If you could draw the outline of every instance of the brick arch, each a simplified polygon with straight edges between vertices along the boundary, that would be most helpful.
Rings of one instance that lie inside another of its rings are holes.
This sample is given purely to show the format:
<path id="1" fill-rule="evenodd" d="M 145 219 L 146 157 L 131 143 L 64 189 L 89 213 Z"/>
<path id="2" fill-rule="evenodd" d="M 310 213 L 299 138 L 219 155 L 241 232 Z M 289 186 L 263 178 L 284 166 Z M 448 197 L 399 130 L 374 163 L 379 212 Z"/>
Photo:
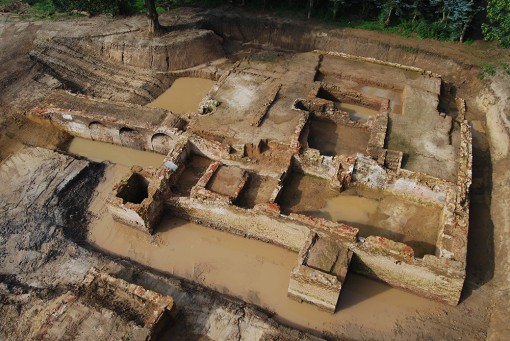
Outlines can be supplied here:
<path id="1" fill-rule="evenodd" d="M 136 130 L 130 128 L 124 127 L 119 130 L 119 135 L 121 143 L 124 146 L 135 149 L 143 150 L 145 149 L 145 145 L 143 137 L 141 133 Z"/>
<path id="2" fill-rule="evenodd" d="M 174 143 L 174 139 L 170 136 L 166 134 L 162 133 L 155 133 L 151 138 L 151 142 L 152 148 L 155 152 L 163 154 L 168 154 L 172 147 Z"/>
<path id="3" fill-rule="evenodd" d="M 97 141 L 101 141 L 109 143 L 113 143 L 113 137 L 111 134 L 110 130 L 104 126 L 101 122 L 96 121 L 92 121 L 88 126 L 90 133 L 91 139 Z"/>

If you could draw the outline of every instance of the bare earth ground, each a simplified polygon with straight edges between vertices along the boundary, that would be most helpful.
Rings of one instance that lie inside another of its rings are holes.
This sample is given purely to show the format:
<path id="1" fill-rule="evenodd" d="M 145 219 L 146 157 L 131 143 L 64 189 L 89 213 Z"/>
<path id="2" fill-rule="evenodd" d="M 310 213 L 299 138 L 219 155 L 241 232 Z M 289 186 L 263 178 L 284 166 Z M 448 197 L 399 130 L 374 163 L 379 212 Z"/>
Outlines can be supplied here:
<path id="1" fill-rule="evenodd" d="M 212 308 L 223 309 L 224 313 L 214 315 L 216 319 L 225 318 L 223 333 L 216 333 L 218 339 L 250 339 L 250 332 L 243 334 L 237 317 L 242 316 L 245 324 L 250 324 L 259 313 L 250 306 L 200 287 L 163 276 L 118 259 L 112 259 L 83 245 L 79 245 L 67 238 L 70 234 L 76 242 L 77 225 L 86 224 L 87 218 L 76 213 L 89 202 L 91 193 L 81 190 L 94 187 L 102 173 L 101 166 L 87 166 L 80 161 L 69 161 L 74 166 L 65 168 L 58 176 L 63 177 L 72 173 L 74 167 L 98 167 L 87 174 L 96 174 L 71 185 L 75 194 L 53 199 L 52 179 L 45 179 L 44 167 L 51 167 L 51 161 L 57 169 L 63 160 L 55 162 L 55 156 L 47 155 L 38 164 L 24 164 L 26 172 L 21 174 L 6 166 L 6 162 L 23 163 L 27 159 L 11 156 L 26 146 L 56 148 L 64 136 L 28 122 L 23 114 L 47 95 L 48 85 L 36 78 L 38 66 L 27 55 L 37 34 L 70 30 L 74 32 L 117 21 L 121 25 L 130 20 L 143 21 L 143 17 L 116 19 L 102 17 L 56 22 L 22 22 L 0 13 L 0 164 L 2 168 L 0 194 L 0 340 L 33 339 L 42 315 L 42 308 L 76 286 L 90 266 L 107 266 L 110 271 L 159 292 L 172 295 L 182 308 L 172 333 L 178 339 L 198 339 L 207 333 L 207 321 Z M 462 72 L 447 65 L 437 65 L 434 71 L 443 75 L 446 81 L 456 85 L 458 94 L 467 99 L 468 117 L 474 124 L 474 153 L 467 277 L 461 302 L 457 307 L 442 306 L 434 311 L 415 311 L 392 322 L 391 326 L 383 328 L 366 320 L 339 325 L 337 335 L 318 335 L 332 339 L 467 340 L 505 340 L 510 334 L 508 322 L 510 315 L 510 262 L 508 237 L 510 232 L 510 158 L 508 152 L 508 126 L 505 115 L 509 115 L 510 77 L 501 72 L 482 81 L 477 78 L 480 69 L 475 65 L 481 60 L 510 62 L 510 53 L 483 42 L 477 42 L 471 46 L 425 40 L 420 41 L 382 33 L 347 29 L 341 32 L 363 41 L 379 42 L 393 46 L 404 46 L 417 49 L 417 60 L 422 60 L 425 69 L 431 69 L 427 62 L 427 55 L 442 55 L 464 65 Z M 283 329 L 272 322 L 274 335 L 267 334 L 267 339 L 298 339 L 304 336 L 298 332 Z M 169 23 L 179 23 L 197 15 L 197 10 L 179 10 L 175 15 L 162 18 Z M 33 180 L 33 186 L 16 182 L 27 177 Z M 32 153 L 35 149 L 25 149 L 22 153 Z M 20 201 L 20 192 L 28 195 Z"/>

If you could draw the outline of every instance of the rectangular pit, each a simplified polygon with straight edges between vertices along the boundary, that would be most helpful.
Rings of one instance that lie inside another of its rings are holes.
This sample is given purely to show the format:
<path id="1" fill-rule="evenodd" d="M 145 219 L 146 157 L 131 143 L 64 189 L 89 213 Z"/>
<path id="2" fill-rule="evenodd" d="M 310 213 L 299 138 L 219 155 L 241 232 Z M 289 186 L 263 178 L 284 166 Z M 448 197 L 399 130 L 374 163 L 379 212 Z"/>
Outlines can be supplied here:
<path id="1" fill-rule="evenodd" d="M 343 92 L 338 89 L 322 85 L 317 92 L 317 98 L 333 102 L 333 105 L 336 110 L 347 112 L 351 121 L 358 122 L 366 122 L 368 119 L 377 115 L 380 109 L 382 103 L 375 98 L 366 97 L 366 98 L 359 93 L 347 92 Z"/>
<path id="2" fill-rule="evenodd" d="M 98 162 L 102 162 L 107 161 L 129 167 L 136 165 L 146 168 L 150 167 L 157 168 L 163 164 L 164 156 L 160 154 L 148 151 L 135 150 L 130 148 L 109 143 L 91 140 L 79 137 L 74 137 L 67 149 L 68 153 L 85 157 L 90 160 Z"/>
<path id="3" fill-rule="evenodd" d="M 370 131 L 366 129 L 339 125 L 329 120 L 323 120 L 315 118 L 310 119 L 308 142 L 309 147 L 320 150 L 321 155 L 333 156 L 340 155 L 352 155 L 358 153 L 365 153 L 370 139 Z"/>
<path id="4" fill-rule="evenodd" d="M 244 189 L 241 193 L 237 201 L 237 205 L 241 207 L 250 209 L 254 207 L 259 204 L 269 203 L 273 195 L 273 193 L 278 186 L 279 182 L 277 179 L 271 177 L 263 176 L 259 175 L 255 173 L 250 173 L 248 181 Z"/>
<path id="5" fill-rule="evenodd" d="M 284 214 L 297 213 L 343 223 L 358 228 L 360 237 L 381 236 L 397 242 L 402 242 L 412 247 L 416 257 L 422 257 L 427 254 L 435 254 L 438 234 L 440 226 L 441 208 L 432 205 L 428 206 L 410 202 L 389 194 L 374 192 L 366 192 L 352 188 L 342 192 L 331 189 L 328 181 L 311 176 L 293 172 L 284 187 L 279 202 Z"/>
<path id="6" fill-rule="evenodd" d="M 123 199 L 123 203 L 131 202 L 129 203 L 139 204 L 148 197 L 148 180 L 138 173 L 132 173 L 131 177 L 128 179 L 126 184 L 121 188 L 119 190 L 116 195 L 119 198 Z"/>
<path id="7" fill-rule="evenodd" d="M 196 185 L 207 169 L 212 162 L 213 161 L 209 159 L 195 154 L 191 154 L 188 158 L 185 164 L 185 168 L 182 172 L 176 183 L 172 189 L 176 194 L 184 196 L 189 196 L 192 188 Z"/>
<path id="8" fill-rule="evenodd" d="M 366 85 L 361 85 L 357 90 L 366 95 L 381 97 L 389 100 L 390 108 L 390 112 L 394 114 L 402 114 L 402 90 L 390 89 L 385 88 Z"/>
<path id="9" fill-rule="evenodd" d="M 239 193 L 239 189 L 243 187 L 245 182 L 246 182 L 245 173 L 243 170 L 237 167 L 230 167 L 223 165 L 216 170 L 209 181 L 206 186 L 207 189 L 214 192 L 231 198 L 236 199 Z"/>

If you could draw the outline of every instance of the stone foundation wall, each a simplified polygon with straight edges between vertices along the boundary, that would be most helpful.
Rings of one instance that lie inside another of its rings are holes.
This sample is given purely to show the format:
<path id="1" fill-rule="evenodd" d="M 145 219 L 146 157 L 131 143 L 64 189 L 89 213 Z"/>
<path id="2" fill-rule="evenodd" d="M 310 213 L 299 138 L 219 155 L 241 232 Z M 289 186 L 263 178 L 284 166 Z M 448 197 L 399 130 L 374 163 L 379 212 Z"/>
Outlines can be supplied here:
<path id="1" fill-rule="evenodd" d="M 135 105 L 123 105 L 71 94 L 63 92 L 56 92 L 48 99 L 48 103 L 30 110 L 29 117 L 36 120 L 43 119 L 74 136 L 120 145 L 136 149 L 149 150 L 165 154 L 175 145 L 176 141 L 182 133 L 184 122 L 172 114 L 162 109 L 152 109 Z M 154 142 L 155 137 L 163 137 L 166 145 L 162 145 Z"/>
<path id="2" fill-rule="evenodd" d="M 170 214 L 189 220 L 194 221 L 243 236 L 260 240 L 284 247 L 292 251 L 297 252 L 301 249 L 305 242 L 309 232 L 309 228 L 302 224 L 293 222 L 278 215 L 270 216 L 254 210 L 247 210 L 231 205 L 227 205 L 214 201 L 206 201 L 193 198 L 177 197 L 167 200 L 167 208 Z"/>
<path id="3" fill-rule="evenodd" d="M 393 242 L 383 237 L 369 237 L 363 242 L 358 244 L 353 248 L 354 256 L 351 264 L 351 270 L 387 283 L 392 286 L 404 289 L 425 297 L 440 301 L 452 305 L 458 305 L 465 277 L 465 267 L 464 263 L 426 254 L 422 260 L 414 258 L 414 251 L 405 244 Z"/>
<path id="4" fill-rule="evenodd" d="M 157 226 L 164 212 L 164 196 L 168 194 L 168 176 L 164 174 L 169 172 L 164 168 L 157 170 L 143 170 L 137 166 L 134 166 L 131 172 L 126 175 L 120 182 L 115 185 L 112 192 L 108 197 L 106 203 L 109 210 L 114 220 L 142 231 L 151 234 Z"/>

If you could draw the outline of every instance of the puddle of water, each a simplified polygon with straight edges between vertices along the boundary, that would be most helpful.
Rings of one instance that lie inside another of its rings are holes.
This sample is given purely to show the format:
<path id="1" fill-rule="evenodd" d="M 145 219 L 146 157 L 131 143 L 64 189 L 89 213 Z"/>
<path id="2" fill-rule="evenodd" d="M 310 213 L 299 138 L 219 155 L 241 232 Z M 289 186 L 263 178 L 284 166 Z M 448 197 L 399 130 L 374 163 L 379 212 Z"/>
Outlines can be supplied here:
<path id="1" fill-rule="evenodd" d="M 104 204 L 105 198 L 112 186 L 124 173 L 125 169 L 111 165 L 107 170 L 105 180 L 99 186 L 90 208 L 96 218 L 91 222 L 89 230 L 89 241 L 97 247 L 122 257 L 128 258 L 153 268 L 195 281 L 215 290 L 232 295 L 275 312 L 277 319 L 292 325 L 341 334 L 345 327 L 350 325 L 365 326 L 390 332 L 399 318 L 404 318 L 417 311 L 423 312 L 441 307 L 438 304 L 351 273 L 344 284 L 337 313 L 333 315 L 319 310 L 314 306 L 289 299 L 287 293 L 290 272 L 297 260 L 297 254 L 275 246 L 218 231 L 179 219 L 166 216 L 157 230 L 157 234 L 152 236 L 114 222 Z"/>
<path id="2" fill-rule="evenodd" d="M 396 113 L 401 113 L 402 109 L 402 104 L 401 95 L 399 91 L 374 87 L 370 86 L 364 86 L 359 89 L 360 93 L 361 92 L 368 95 L 375 96 L 388 99 L 390 100 L 390 106 L 391 112 Z"/>
<path id="3" fill-rule="evenodd" d="M 353 121 L 367 121 L 369 118 L 377 115 L 378 111 L 365 107 L 353 104 L 345 103 L 335 102 L 335 108 L 343 111 L 349 113 L 350 119 Z"/>
<path id="4" fill-rule="evenodd" d="M 314 212 L 308 212 L 312 215 L 320 216 L 329 220 L 342 222 L 359 228 L 361 236 L 366 237 L 372 235 L 382 236 L 397 241 L 404 242 L 413 248 L 417 257 L 421 257 L 426 254 L 434 254 L 439 227 L 440 209 L 434 207 L 422 206 L 402 200 L 390 195 L 379 195 L 374 198 L 365 196 L 359 196 L 353 189 L 342 192 L 339 196 L 328 199 L 325 206 Z"/>
<path id="5" fill-rule="evenodd" d="M 179 114 L 192 112 L 196 112 L 201 101 L 207 94 L 215 82 L 211 80 L 198 78 L 184 77 L 176 79 L 171 87 L 156 99 L 147 105 L 149 107 L 156 108 L 160 108 Z"/>
<path id="6" fill-rule="evenodd" d="M 330 220 L 335 221 L 355 222 L 361 224 L 366 224 L 370 222 L 370 217 L 377 212 L 379 204 L 376 200 L 358 196 L 343 196 L 341 195 L 328 200 L 325 207 L 320 210 L 321 213 L 324 213 L 324 217 Z"/>
<path id="7" fill-rule="evenodd" d="M 100 162 L 107 161 L 129 167 L 136 165 L 146 168 L 149 167 L 159 168 L 163 163 L 165 156 L 157 153 L 137 150 L 103 142 L 95 141 L 78 137 L 74 137 L 68 148 L 68 152 L 77 155 L 85 157 L 93 161 Z"/>

